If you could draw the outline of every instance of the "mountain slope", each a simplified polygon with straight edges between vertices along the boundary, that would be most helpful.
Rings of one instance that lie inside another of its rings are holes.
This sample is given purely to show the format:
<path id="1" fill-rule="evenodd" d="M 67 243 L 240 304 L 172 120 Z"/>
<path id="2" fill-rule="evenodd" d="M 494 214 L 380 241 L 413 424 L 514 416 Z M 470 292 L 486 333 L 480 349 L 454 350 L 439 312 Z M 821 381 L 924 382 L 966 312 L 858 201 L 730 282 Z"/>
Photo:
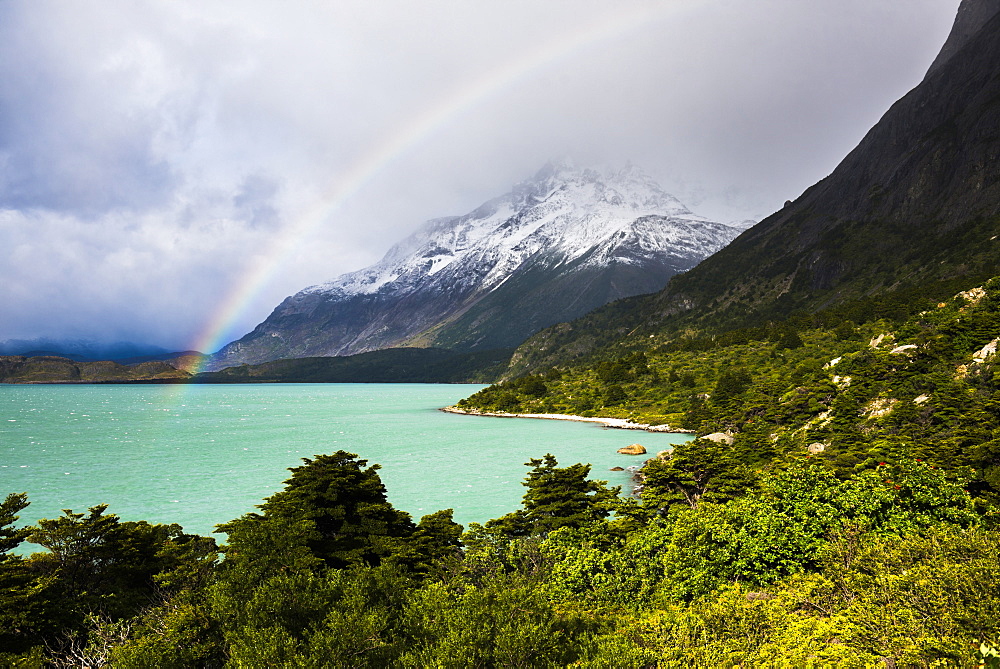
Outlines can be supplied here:
<path id="1" fill-rule="evenodd" d="M 694 443 L 695 451 L 719 448 L 756 464 L 807 457 L 847 474 L 912 457 L 942 468 L 971 467 L 975 473 L 974 490 L 995 499 L 1000 492 L 1000 361 L 1000 281 L 999 277 L 961 292 L 908 319 L 895 323 L 877 321 L 854 327 L 802 329 L 791 339 L 779 329 L 732 341 L 706 338 L 696 346 L 659 348 L 608 359 L 590 368 L 582 366 L 528 376 L 492 386 L 462 401 L 457 406 L 468 411 L 540 414 L 561 413 L 627 419 L 637 424 L 668 425 L 704 435 L 713 434 L 715 442 Z M 705 460 L 717 467 L 725 453 L 715 452 Z"/>
<path id="2" fill-rule="evenodd" d="M 528 181 L 466 215 L 433 220 L 393 249 L 376 265 L 306 289 L 284 301 L 256 330 L 220 350 L 210 368 L 296 357 L 343 355 L 399 346 L 442 347 L 460 350 L 485 350 L 515 346 L 541 328 L 582 315 L 608 301 L 661 289 L 672 275 L 686 270 L 736 237 L 740 229 L 698 217 L 635 167 L 603 172 L 577 169 L 567 164 L 549 165 Z"/>
<path id="3" fill-rule="evenodd" d="M 635 331 L 637 336 L 689 327 L 716 331 L 764 323 L 798 311 L 811 312 L 848 301 L 903 289 L 935 297 L 953 288 L 956 280 L 978 281 L 1000 273 L 1000 69 L 1000 1 L 965 1 L 949 44 L 922 82 L 893 106 L 831 175 L 689 272 L 676 278 L 659 294 L 611 306 L 571 325 L 545 331 L 526 343 L 515 356 L 515 370 L 524 371 L 571 359 Z"/>

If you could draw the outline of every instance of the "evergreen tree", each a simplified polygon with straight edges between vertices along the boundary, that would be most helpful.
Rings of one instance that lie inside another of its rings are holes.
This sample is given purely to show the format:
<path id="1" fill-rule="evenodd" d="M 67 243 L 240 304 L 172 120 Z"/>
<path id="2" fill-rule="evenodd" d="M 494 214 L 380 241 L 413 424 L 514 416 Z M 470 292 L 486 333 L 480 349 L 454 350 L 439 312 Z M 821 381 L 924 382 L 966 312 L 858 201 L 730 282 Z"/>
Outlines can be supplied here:
<path id="1" fill-rule="evenodd" d="M 0 561 L 7 559 L 9 552 L 19 546 L 26 538 L 31 531 L 26 528 L 17 529 L 12 526 L 19 518 L 18 514 L 29 505 L 26 493 L 10 493 L 0 505 Z"/>
<path id="2" fill-rule="evenodd" d="M 18 514 L 28 506 L 26 493 L 11 493 L 0 505 L 0 662 L 3 652 L 21 653 L 29 648 L 33 639 L 32 593 L 33 578 L 21 557 L 9 553 L 20 545 L 30 532 L 27 528 L 16 529 L 12 526 L 19 518 Z"/>
<path id="3" fill-rule="evenodd" d="M 718 502 L 738 497 L 756 486 L 756 477 L 752 468 L 748 466 L 734 446 L 723 441 L 718 442 L 706 439 L 698 439 L 678 444 L 667 458 L 650 460 L 643 468 L 644 484 L 642 493 L 643 505 L 650 509 L 662 512 L 673 504 L 686 504 L 694 509 L 703 500 Z"/>
<path id="4" fill-rule="evenodd" d="M 459 558 L 461 554 L 463 526 L 453 521 L 453 509 L 446 509 L 422 517 L 415 531 L 407 542 L 406 555 L 400 561 L 407 565 L 410 569 L 419 574 L 427 574 L 450 558 Z"/>
<path id="5" fill-rule="evenodd" d="M 285 488 L 266 499 L 260 507 L 264 514 L 248 514 L 219 528 L 230 535 L 227 556 L 245 553 L 249 556 L 270 553 L 278 565 L 297 555 L 301 565 L 313 558 L 334 569 L 359 564 L 373 566 L 402 549 L 404 541 L 415 529 L 409 515 L 396 509 L 387 501 L 385 488 L 377 474 L 378 464 L 365 468 L 368 462 L 345 450 L 328 455 L 318 455 L 313 459 L 304 458 L 304 465 L 290 469 L 292 475 L 285 483 Z M 276 553 L 266 547 L 269 543 L 284 547 Z"/>
<path id="6" fill-rule="evenodd" d="M 92 506 L 86 515 L 67 509 L 57 519 L 41 519 L 28 536 L 29 540 L 47 549 L 49 553 L 35 553 L 28 562 L 31 568 L 42 576 L 57 615 L 70 625 L 80 621 L 88 614 L 95 613 L 114 619 L 130 616 L 149 602 L 156 589 L 154 578 L 161 570 L 163 563 L 160 552 L 167 542 L 182 535 L 180 525 L 153 525 L 146 522 L 121 522 L 117 515 L 105 513 L 107 505 Z"/>
<path id="7" fill-rule="evenodd" d="M 509 536 L 543 535 L 562 527 L 581 527 L 606 518 L 615 507 L 621 487 L 608 488 L 605 481 L 587 480 L 591 466 L 578 463 L 567 467 L 560 468 L 555 457 L 547 453 L 542 459 L 532 459 L 525 465 L 533 468 L 522 484 L 528 488 L 522 500 L 522 509 L 487 523 L 486 528 L 497 529 Z"/>

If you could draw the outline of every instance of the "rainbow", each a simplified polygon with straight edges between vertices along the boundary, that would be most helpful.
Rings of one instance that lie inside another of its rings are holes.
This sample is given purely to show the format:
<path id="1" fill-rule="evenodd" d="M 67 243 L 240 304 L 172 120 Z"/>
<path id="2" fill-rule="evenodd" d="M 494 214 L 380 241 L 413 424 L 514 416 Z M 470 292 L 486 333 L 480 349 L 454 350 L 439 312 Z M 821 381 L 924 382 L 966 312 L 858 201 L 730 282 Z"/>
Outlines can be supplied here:
<path id="1" fill-rule="evenodd" d="M 377 176 L 383 169 L 409 150 L 468 112 L 533 74 L 586 49 L 620 38 L 704 4 L 706 0 L 654 0 L 625 11 L 619 11 L 612 17 L 604 16 L 574 32 L 562 35 L 521 56 L 488 72 L 480 79 L 455 91 L 415 116 L 407 123 L 376 145 L 334 182 L 320 199 L 286 231 L 265 259 L 247 273 L 238 284 L 238 288 L 228 296 L 191 348 L 214 353 L 227 343 L 224 339 L 232 325 L 260 292 L 293 255 L 297 248 L 327 221 L 343 204 Z"/>

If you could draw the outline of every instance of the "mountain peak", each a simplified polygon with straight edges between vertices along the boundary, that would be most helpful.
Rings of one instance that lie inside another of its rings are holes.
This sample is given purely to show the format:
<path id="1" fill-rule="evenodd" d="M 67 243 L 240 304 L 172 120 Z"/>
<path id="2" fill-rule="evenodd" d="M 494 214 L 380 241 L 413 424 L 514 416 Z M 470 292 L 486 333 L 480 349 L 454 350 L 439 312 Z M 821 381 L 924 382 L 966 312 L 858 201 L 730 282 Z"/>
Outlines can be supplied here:
<path id="1" fill-rule="evenodd" d="M 546 182 L 555 178 L 559 178 L 563 175 L 576 173 L 578 171 L 575 161 L 569 157 L 565 157 L 560 159 L 554 159 L 549 161 L 537 171 L 531 181 L 536 182 Z"/>
<path id="2" fill-rule="evenodd" d="M 582 198 L 590 207 L 590 200 L 595 199 L 611 206 L 630 205 L 634 211 L 644 210 L 648 213 L 690 217 L 696 217 L 689 209 L 673 196 L 665 192 L 655 180 L 638 166 L 628 161 L 622 168 L 608 165 L 580 167 L 571 159 L 566 158 L 548 162 L 530 179 L 516 185 L 512 191 L 512 197 L 521 205 L 537 203 L 562 192 L 564 198 L 573 197 Z"/>
<path id="3" fill-rule="evenodd" d="M 212 367 L 293 357 L 344 355 L 397 346 L 432 346 L 468 350 L 513 347 L 538 330 L 581 315 L 610 301 L 661 289 L 672 275 L 690 268 L 732 240 L 740 230 L 695 215 L 639 168 L 630 164 L 622 168 L 578 168 L 571 160 L 551 161 L 532 177 L 465 215 L 430 220 L 394 247 L 376 264 L 290 296 L 250 334 L 222 349 Z"/>

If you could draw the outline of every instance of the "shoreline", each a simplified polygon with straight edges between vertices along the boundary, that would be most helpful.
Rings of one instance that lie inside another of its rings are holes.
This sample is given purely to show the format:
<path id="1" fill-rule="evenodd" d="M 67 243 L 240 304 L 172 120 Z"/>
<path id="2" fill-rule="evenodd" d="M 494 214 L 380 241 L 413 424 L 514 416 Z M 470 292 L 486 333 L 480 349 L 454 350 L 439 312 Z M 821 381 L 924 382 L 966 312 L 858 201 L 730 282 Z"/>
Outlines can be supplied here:
<path id="1" fill-rule="evenodd" d="M 527 418 L 553 420 L 562 420 L 578 422 L 587 422 L 600 424 L 607 428 L 633 430 L 652 432 L 682 434 L 694 434 L 693 431 L 674 428 L 668 425 L 654 425 L 634 423 L 626 419 L 601 417 L 588 417 L 560 414 L 526 414 L 495 412 L 486 412 L 475 410 L 465 410 L 453 405 L 439 409 L 444 412 L 463 415 L 505 418 Z"/>

